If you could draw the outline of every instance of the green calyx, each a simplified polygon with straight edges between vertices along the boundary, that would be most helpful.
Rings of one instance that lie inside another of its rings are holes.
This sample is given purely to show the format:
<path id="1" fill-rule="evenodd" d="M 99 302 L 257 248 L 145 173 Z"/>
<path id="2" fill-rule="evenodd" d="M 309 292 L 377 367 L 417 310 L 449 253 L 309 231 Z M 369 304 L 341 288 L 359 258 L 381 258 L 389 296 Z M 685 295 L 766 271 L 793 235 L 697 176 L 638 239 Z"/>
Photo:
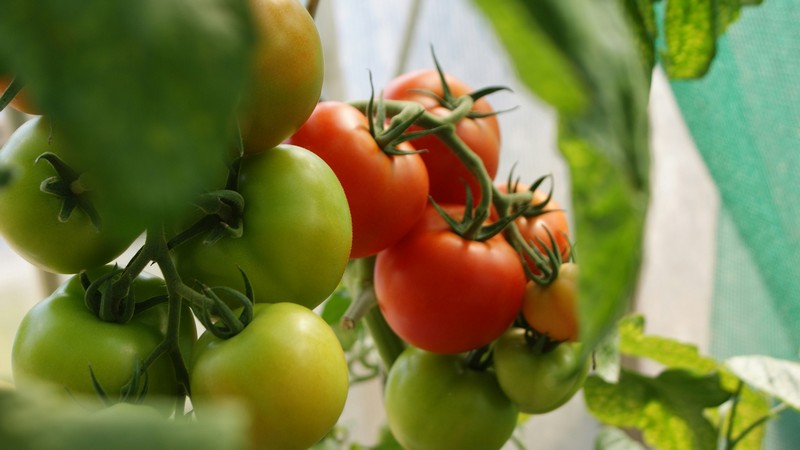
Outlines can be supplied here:
<path id="1" fill-rule="evenodd" d="M 89 197 L 90 192 L 85 182 L 84 174 L 77 172 L 52 152 L 44 152 L 35 159 L 36 164 L 41 160 L 47 161 L 57 174 L 44 180 L 40 186 L 41 191 L 58 197 L 62 202 L 58 217 L 59 221 L 64 222 L 68 221 L 73 211 L 77 208 L 84 212 L 96 229 L 100 230 L 102 225 L 101 218 Z"/>

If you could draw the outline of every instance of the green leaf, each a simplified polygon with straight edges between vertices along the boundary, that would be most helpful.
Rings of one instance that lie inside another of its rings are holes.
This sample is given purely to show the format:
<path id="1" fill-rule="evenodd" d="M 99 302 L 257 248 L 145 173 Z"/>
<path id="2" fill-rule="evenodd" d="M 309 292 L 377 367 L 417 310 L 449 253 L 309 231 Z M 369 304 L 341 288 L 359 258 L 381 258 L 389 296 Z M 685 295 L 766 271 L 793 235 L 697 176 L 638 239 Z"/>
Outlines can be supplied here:
<path id="1" fill-rule="evenodd" d="M 672 78 L 697 78 L 703 76 L 708 70 L 716 52 L 717 22 L 715 7 L 716 0 L 669 0 L 666 4 L 664 22 L 666 48 L 662 56 L 667 74 Z"/>
<path id="2" fill-rule="evenodd" d="M 695 345 L 663 337 L 644 334 L 645 318 L 641 315 L 637 314 L 624 317 L 619 323 L 620 345 L 620 351 L 627 355 L 649 358 L 662 364 L 669 368 L 679 368 L 692 371 L 698 374 L 707 374 L 719 369 L 719 364 L 712 358 L 701 355 Z"/>
<path id="3" fill-rule="evenodd" d="M 743 381 L 754 388 L 783 402 L 795 409 L 800 410 L 800 363 L 794 361 L 784 360 L 762 355 L 754 355 L 750 356 L 739 356 L 728 359 L 724 364 Z"/>
<path id="4" fill-rule="evenodd" d="M 605 381 L 612 384 L 618 382 L 621 367 L 620 348 L 620 338 L 618 332 L 614 332 L 602 339 L 595 349 L 594 356 L 594 364 L 593 373 Z"/>
<path id="5" fill-rule="evenodd" d="M 186 208 L 199 192 L 215 188 L 214 182 L 223 177 L 234 125 L 234 114 L 240 89 L 245 81 L 253 39 L 246 0 L 89 0 L 65 3 L 59 0 L 7 0 L 0 3 L 0 58 L 7 60 L 11 69 L 24 80 L 37 105 L 50 116 L 71 146 L 80 148 L 94 186 L 116 200 L 121 213 L 134 223 L 172 217 Z"/>
<path id="6" fill-rule="evenodd" d="M 623 369 L 618 385 L 610 384 L 595 376 L 589 377 L 584 387 L 584 393 L 588 408 L 600 421 L 610 425 L 640 429 L 647 444 L 661 450 L 686 450 L 693 449 L 704 450 L 716 447 L 717 429 L 705 416 L 706 409 L 718 406 L 729 398 L 730 394 L 721 388 L 718 374 L 698 375 L 688 371 L 671 369 L 654 378 L 646 377 Z"/>
<path id="7" fill-rule="evenodd" d="M 485 0 L 476 0 L 505 44 L 513 43 L 521 48 L 539 46 L 542 36 L 569 64 L 552 65 L 557 71 L 529 76 L 531 56 L 522 51 L 508 51 L 523 80 L 533 92 L 550 91 L 555 82 L 551 77 L 572 79 L 578 73 L 583 87 L 576 91 L 585 97 L 582 111 L 559 109 L 559 146 L 570 168 L 577 240 L 581 256 L 579 316 L 581 325 L 581 338 L 589 352 L 605 334 L 611 333 L 617 320 L 626 309 L 635 287 L 640 265 L 644 219 L 649 199 L 649 154 L 647 109 L 649 78 L 643 71 L 639 51 L 618 0 L 553 0 L 492 2 Z M 516 16 L 513 22 L 498 19 L 510 15 L 509 10 Z M 507 7 L 505 14 L 497 12 Z"/>
<path id="8" fill-rule="evenodd" d="M 595 441 L 595 450 L 646 450 L 646 448 L 638 442 L 633 439 L 620 429 L 613 427 L 603 427 L 598 434 Z"/>

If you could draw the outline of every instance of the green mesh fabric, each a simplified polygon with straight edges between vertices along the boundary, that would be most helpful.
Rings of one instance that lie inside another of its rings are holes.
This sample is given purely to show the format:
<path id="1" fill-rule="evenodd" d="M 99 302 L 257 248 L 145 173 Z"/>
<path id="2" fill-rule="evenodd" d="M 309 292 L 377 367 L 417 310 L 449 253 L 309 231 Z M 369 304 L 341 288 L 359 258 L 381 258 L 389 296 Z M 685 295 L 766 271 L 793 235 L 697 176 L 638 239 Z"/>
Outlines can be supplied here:
<path id="1" fill-rule="evenodd" d="M 762 6 L 742 9 L 742 18 L 732 25 L 720 40 L 717 56 L 708 75 L 698 81 L 674 81 L 672 87 L 691 133 L 720 191 L 722 202 L 717 247 L 717 263 L 712 321 L 712 353 L 719 358 L 755 353 L 796 360 L 800 359 L 800 2 L 796 0 L 766 0 Z M 789 412 L 770 426 L 764 449 L 800 449 L 800 413 Z"/>

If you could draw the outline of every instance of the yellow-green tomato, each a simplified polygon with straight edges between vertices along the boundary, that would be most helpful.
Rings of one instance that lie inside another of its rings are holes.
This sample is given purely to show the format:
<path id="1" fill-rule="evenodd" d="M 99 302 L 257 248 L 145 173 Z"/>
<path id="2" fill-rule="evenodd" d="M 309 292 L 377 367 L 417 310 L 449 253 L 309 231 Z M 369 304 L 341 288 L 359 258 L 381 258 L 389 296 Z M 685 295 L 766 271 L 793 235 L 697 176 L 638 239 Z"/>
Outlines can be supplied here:
<path id="1" fill-rule="evenodd" d="M 291 303 L 255 304 L 254 318 L 242 332 L 224 341 L 207 332 L 198 340 L 191 374 L 192 402 L 199 420 L 215 411 L 214 405 L 220 402 L 237 402 L 244 406 L 251 418 L 250 431 L 254 449 L 273 449 L 280 450 L 307 449 L 322 438 L 334 426 L 343 410 L 348 390 L 348 370 L 344 353 L 334 332 L 321 317 L 305 307 Z"/>
<path id="2" fill-rule="evenodd" d="M 352 240 L 352 225 L 346 196 L 334 172 L 320 157 L 301 147 L 282 145 L 268 151 L 246 156 L 241 162 L 239 190 L 244 199 L 243 234 L 240 238 L 224 238 L 207 246 L 199 237 L 175 248 L 175 263 L 184 282 L 191 284 L 198 281 L 210 287 L 224 286 L 244 290 L 240 268 L 244 271 L 253 287 L 256 302 L 293 302 L 312 308 L 316 307 L 337 288 L 348 262 Z"/>
<path id="3" fill-rule="evenodd" d="M 580 361 L 581 343 L 561 343 L 555 349 L 543 353 L 527 342 L 525 336 L 525 329 L 513 328 L 496 341 L 494 349 L 494 367 L 501 387 L 508 397 L 517 404 L 521 412 L 532 414 L 543 414 L 556 409 L 569 401 L 583 385 L 589 369 L 588 361 Z"/>
<path id="4" fill-rule="evenodd" d="M 517 408 L 503 393 L 493 372 L 469 369 L 463 356 L 431 353 L 414 348 L 407 348 L 393 364 L 388 376 L 385 391 L 385 404 L 389 428 L 396 439 L 407 450 L 496 450 L 501 448 L 514 431 L 517 421 Z"/>
<path id="5" fill-rule="evenodd" d="M 246 153 L 255 153 L 268 150 L 279 144 L 297 130 L 311 114 L 320 97 L 324 72 L 322 49 L 320 37 L 313 19 L 305 9 L 305 3 L 298 0 L 249 0 L 251 14 L 256 33 L 256 40 L 249 89 L 244 92 L 240 120 Z"/>
<path id="6" fill-rule="evenodd" d="M 122 324 L 102 321 L 85 306 L 84 291 L 78 276 L 74 276 L 61 286 L 50 296 L 33 307 L 24 317 L 18 329 L 12 349 L 12 369 L 16 388 L 21 391 L 39 389 L 42 385 L 54 387 L 56 391 L 77 399 L 90 410 L 104 406 L 91 383 L 90 368 L 103 389 L 112 400 L 117 399 L 123 387 L 132 377 L 137 359 L 142 360 L 164 340 L 168 321 L 167 304 L 159 304 L 136 314 L 129 322 Z M 170 412 L 174 407 L 179 385 L 170 358 L 163 354 L 147 371 L 148 388 L 145 403 Z M 166 293 L 164 281 L 157 277 L 143 274 L 133 281 L 132 291 L 138 302 Z M 195 324 L 188 307 L 183 307 L 179 332 L 179 343 L 184 358 L 188 359 L 197 336 Z"/>

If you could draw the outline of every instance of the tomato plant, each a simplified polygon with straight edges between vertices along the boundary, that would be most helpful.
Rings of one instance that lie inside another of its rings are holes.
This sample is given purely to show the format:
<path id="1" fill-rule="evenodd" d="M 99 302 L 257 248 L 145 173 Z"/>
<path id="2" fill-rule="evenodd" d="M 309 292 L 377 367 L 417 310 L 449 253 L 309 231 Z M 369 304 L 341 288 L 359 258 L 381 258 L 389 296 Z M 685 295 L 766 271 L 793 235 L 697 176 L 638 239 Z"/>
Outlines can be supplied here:
<path id="1" fill-rule="evenodd" d="M 73 148 L 64 141 L 57 127 L 44 117 L 37 117 L 28 121 L 15 131 L 0 152 L 0 165 L 7 165 L 11 170 L 10 182 L 0 191 L 0 233 L 17 253 L 30 262 L 47 271 L 63 273 L 76 273 L 82 269 L 92 268 L 105 264 L 123 252 L 143 230 L 133 227 L 110 212 L 110 206 L 103 198 L 100 192 L 94 192 L 86 185 L 86 178 L 78 167 L 72 167 L 82 176 L 74 180 L 66 180 L 62 178 L 68 197 L 62 197 L 41 191 L 41 184 L 57 175 L 53 165 L 38 157 L 47 151 L 67 164 L 73 164 L 80 149 Z M 87 199 L 96 214 L 96 219 L 79 206 L 71 209 L 66 217 L 61 217 L 65 207 Z"/>
<path id="2" fill-rule="evenodd" d="M 101 406 L 100 398 L 96 395 L 89 370 L 112 400 L 131 379 L 138 360 L 144 359 L 164 338 L 167 331 L 167 305 L 162 303 L 135 314 L 129 322 L 122 324 L 102 321 L 86 307 L 84 296 L 85 291 L 78 276 L 73 276 L 47 298 L 32 308 L 24 317 L 17 332 L 12 349 L 12 367 L 16 388 L 22 390 L 33 389 L 42 383 L 56 387 L 56 391 L 74 397 L 93 410 Z M 162 356 L 147 369 L 147 395 L 144 402 L 158 407 L 171 396 L 173 408 L 178 391 L 178 380 L 169 358 Z M 166 293 L 164 281 L 158 277 L 142 274 L 132 282 L 132 291 L 137 303 Z M 189 307 L 183 309 L 179 332 L 179 344 L 185 359 L 190 358 L 197 334 Z M 108 269 L 90 272 L 92 276 L 105 273 Z"/>
<path id="3" fill-rule="evenodd" d="M 519 408 L 521 412 L 532 414 L 542 414 L 554 410 L 570 400 L 582 386 L 587 375 L 589 367 L 588 361 L 580 361 L 581 347 L 579 343 L 561 343 L 548 352 L 538 348 L 526 339 L 526 331 L 521 328 L 513 328 L 504 334 L 494 345 L 493 363 L 500 386 L 505 393 Z"/>
<path id="4" fill-rule="evenodd" d="M 334 425 L 343 409 L 348 389 L 348 367 L 337 337 L 325 321 L 307 308 L 292 303 L 255 304 L 254 319 L 241 333 L 227 340 L 221 340 L 206 331 L 198 341 L 191 371 L 192 398 L 199 420 L 203 419 L 205 412 L 214 410 L 215 402 L 233 400 L 244 405 L 251 418 L 250 432 L 255 449 L 306 449 L 322 438 Z"/>
<path id="5" fill-rule="evenodd" d="M 257 34 L 249 88 L 243 96 L 242 116 L 240 120 L 246 153 L 258 152 L 267 150 L 279 144 L 301 126 L 311 113 L 320 97 L 323 78 L 323 59 L 320 38 L 313 20 L 300 1 L 294 0 L 248 0 Z"/>
<path id="6" fill-rule="evenodd" d="M 485 241 L 467 240 L 455 233 L 433 207 L 429 207 L 422 219 L 403 239 L 377 256 L 375 271 L 375 288 L 379 306 L 391 328 L 404 340 L 425 350 L 444 353 L 459 353 L 483 346 L 500 336 L 511 324 L 520 310 L 525 282 L 525 276 L 518 254 L 499 234 Z M 450 208 L 451 213 L 463 211 L 461 207 Z"/>
<path id="7" fill-rule="evenodd" d="M 353 224 L 353 245 L 350 256 L 354 258 L 372 255 L 394 243 L 410 230 L 423 213 L 427 204 L 429 183 L 425 166 L 419 154 L 409 153 L 415 151 L 408 143 L 392 144 L 390 149 L 382 148 L 371 131 L 368 118 L 357 109 L 345 103 L 337 102 L 323 102 L 318 104 L 308 121 L 290 138 L 288 142 L 308 149 L 318 155 L 330 165 L 340 181 L 347 197 Z"/>
<path id="8" fill-rule="evenodd" d="M 439 203 L 449 203 L 464 204 L 466 199 L 465 182 L 470 189 L 476 202 L 480 197 L 480 184 L 452 151 L 434 134 L 410 140 L 414 148 L 427 150 L 421 155 L 427 167 L 430 180 L 430 195 Z M 440 97 L 446 97 L 439 72 L 431 69 L 409 72 L 390 81 L 384 88 L 385 99 L 414 101 L 421 104 L 432 113 L 439 116 L 446 116 L 451 112 L 426 91 Z M 494 115 L 476 118 L 466 117 L 456 123 L 456 134 L 482 161 L 491 179 L 496 175 L 499 163 L 500 141 L 499 125 Z M 453 98 L 472 93 L 472 89 L 454 76 L 445 73 L 445 79 L 449 92 Z M 475 101 L 472 111 L 481 114 L 492 114 L 493 110 L 487 101 L 482 98 Z"/>
<path id="9" fill-rule="evenodd" d="M 295 302 L 312 308 L 320 304 L 338 285 L 348 260 L 352 238 L 352 228 L 346 197 L 335 174 L 325 162 L 310 151 L 294 146 L 282 145 L 268 151 L 246 156 L 242 161 L 239 176 L 239 190 L 245 202 L 242 220 L 243 234 L 240 238 L 226 238 L 206 246 L 199 237 L 176 248 L 174 254 L 177 267 L 182 278 L 188 283 L 199 281 L 209 286 L 227 286 L 237 288 L 242 286 L 241 268 L 247 275 L 253 286 L 256 302 Z"/>
<path id="10" fill-rule="evenodd" d="M 402 446 L 408 450 L 469 449 L 482 450 L 500 449 L 510 437 L 517 423 L 517 408 L 502 391 L 494 374 L 490 372 L 474 370 L 468 367 L 464 358 L 458 355 L 440 355 L 409 347 L 396 361 L 389 372 L 385 389 L 385 404 L 389 428 Z"/>
<path id="11" fill-rule="evenodd" d="M 566 262 L 559 267 L 556 279 L 548 285 L 541 285 L 531 280 L 526 287 L 522 307 L 522 312 L 526 321 L 532 328 L 556 341 L 574 341 L 578 336 L 579 331 L 577 313 L 578 277 L 578 268 L 577 264 Z"/>

